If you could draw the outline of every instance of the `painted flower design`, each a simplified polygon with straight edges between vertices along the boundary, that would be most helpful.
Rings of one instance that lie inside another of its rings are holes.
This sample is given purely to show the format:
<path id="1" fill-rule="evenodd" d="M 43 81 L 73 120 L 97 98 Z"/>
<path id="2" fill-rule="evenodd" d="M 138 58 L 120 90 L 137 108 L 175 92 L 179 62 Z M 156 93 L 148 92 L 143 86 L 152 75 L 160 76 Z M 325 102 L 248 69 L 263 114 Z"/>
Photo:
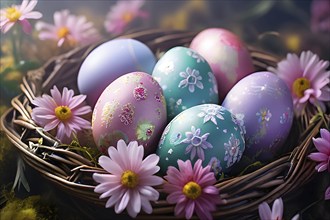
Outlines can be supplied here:
<path id="1" fill-rule="evenodd" d="M 204 158 L 204 150 L 210 149 L 214 147 L 207 141 L 209 134 L 210 133 L 206 133 L 202 135 L 201 136 L 201 132 L 200 128 L 196 129 L 194 126 L 191 126 L 191 132 L 189 131 L 185 133 L 186 137 L 186 138 L 181 141 L 180 143 L 184 143 L 189 144 L 186 148 L 185 153 L 188 154 L 190 153 L 190 157 L 192 161 L 193 160 L 197 153 L 198 158 L 202 160 L 203 162 Z"/>
<path id="2" fill-rule="evenodd" d="M 100 36 L 96 28 L 93 27 L 93 23 L 87 21 L 84 16 L 77 16 L 70 14 L 70 10 L 63 10 L 61 11 L 56 11 L 54 14 L 54 25 L 47 23 L 41 21 L 36 24 L 36 28 L 39 32 L 40 30 L 39 37 L 42 40 L 52 40 L 57 41 L 57 46 L 60 47 L 67 41 L 71 46 L 82 45 L 90 44 L 99 40 Z"/>
<path id="3" fill-rule="evenodd" d="M 136 136 L 138 140 L 146 141 L 147 140 L 151 137 L 154 131 L 155 127 L 152 123 L 147 121 L 142 121 L 144 122 L 139 122 L 137 126 L 136 132 Z"/>
<path id="4" fill-rule="evenodd" d="M 193 51 L 189 50 L 187 52 L 188 55 L 197 60 L 195 61 L 198 63 L 203 62 L 204 64 L 205 60 L 200 54 L 199 54 Z"/>
<path id="5" fill-rule="evenodd" d="M 158 69 L 166 75 L 168 75 L 170 73 L 174 71 L 174 66 L 173 61 L 169 61 L 161 63 L 161 65 L 159 65 Z"/>
<path id="6" fill-rule="evenodd" d="M 271 110 L 265 109 L 261 109 L 260 112 L 257 112 L 256 115 L 258 117 L 258 121 L 259 123 L 266 122 L 270 121 L 270 119 L 272 116 L 272 115 L 270 111 Z"/>
<path id="7" fill-rule="evenodd" d="M 203 119 L 203 123 L 210 121 L 216 125 L 217 125 L 217 118 L 221 120 L 224 120 L 224 117 L 222 116 L 224 113 L 224 109 L 222 106 L 212 105 L 207 105 L 203 107 L 202 108 L 203 112 L 201 112 L 198 114 L 198 118 L 199 117 L 205 118 Z"/>
<path id="8" fill-rule="evenodd" d="M 210 94 L 211 96 L 214 92 L 214 94 L 218 94 L 218 90 L 217 83 L 216 79 L 213 73 L 212 72 L 208 72 L 209 80 L 208 80 L 213 86 L 214 87 L 210 88 Z"/>
<path id="9" fill-rule="evenodd" d="M 173 133 L 170 137 L 170 144 L 175 145 L 180 144 L 182 136 L 183 135 L 179 132 L 175 132 L 177 133 Z"/>
<path id="10" fill-rule="evenodd" d="M 87 114 L 91 112 L 91 106 L 85 106 L 83 102 L 87 97 L 84 95 L 80 95 L 74 96 L 74 91 L 63 87 L 62 95 L 56 86 L 55 86 L 50 90 L 51 96 L 44 94 L 40 97 L 35 98 L 31 103 L 36 106 L 32 111 L 32 118 L 35 122 L 43 127 L 45 131 L 49 131 L 53 129 L 57 128 L 57 132 L 56 137 L 63 142 L 70 138 L 72 133 L 77 133 L 77 131 L 84 129 L 91 129 L 91 123 L 80 116 Z"/>
<path id="11" fill-rule="evenodd" d="M 163 145 L 165 140 L 166 136 L 170 130 L 171 126 L 171 123 L 169 123 L 165 128 L 161 136 L 160 140 L 159 145 Z"/>
<path id="12" fill-rule="evenodd" d="M 283 202 L 282 198 L 279 198 L 274 201 L 274 202 L 271 210 L 269 206 L 266 202 L 261 203 L 258 208 L 259 212 L 260 219 L 263 220 L 282 220 L 283 218 Z M 297 214 L 290 220 L 298 220 L 299 218 L 299 214 Z"/>
<path id="13" fill-rule="evenodd" d="M 106 102 L 102 109 L 101 118 L 101 126 L 105 126 L 107 128 L 109 127 L 114 115 L 114 113 L 119 105 L 119 103 L 117 102 Z M 95 118 L 94 114 L 93 115 Z"/>
<path id="14" fill-rule="evenodd" d="M 277 69 L 270 67 L 269 70 L 277 74 L 280 78 L 286 82 L 291 91 L 296 112 L 300 114 L 308 102 L 316 106 L 320 106 L 323 111 L 325 111 L 325 106 L 324 102 L 330 101 L 330 88 L 329 84 L 330 80 L 330 71 L 326 69 L 329 67 L 329 61 L 320 60 L 318 56 L 310 51 L 303 51 L 299 57 L 295 54 L 288 54 L 286 59 L 278 63 Z"/>
<path id="15" fill-rule="evenodd" d="M 5 8 L 0 10 L 0 28 L 3 33 L 5 33 L 9 31 L 16 23 L 19 23 L 22 27 L 24 32 L 28 34 L 32 32 L 32 27 L 29 21 L 27 20 L 32 19 L 38 19 L 42 17 L 41 13 L 37 11 L 33 11 L 38 2 L 37 0 L 33 0 L 31 1 L 27 0 L 23 0 L 21 5 L 13 5 L 10 7 Z"/>
<path id="16" fill-rule="evenodd" d="M 133 94 L 135 99 L 139 101 L 141 100 L 145 100 L 147 97 L 147 90 L 141 83 L 134 89 Z"/>
<path id="17" fill-rule="evenodd" d="M 202 167 L 202 160 L 197 160 L 193 167 L 190 160 L 184 161 L 178 159 L 178 169 L 172 166 L 168 166 L 167 175 L 164 177 L 167 181 L 164 186 L 165 192 L 169 193 L 166 200 L 170 204 L 175 204 L 175 208 L 174 211 L 176 216 L 183 217 L 183 216 L 187 219 L 193 218 L 192 217 L 195 212 L 199 218 L 207 220 L 212 218 L 211 212 L 216 210 L 216 205 L 222 203 L 219 194 L 219 189 L 214 186 L 216 180 L 213 172 L 210 172 L 210 166 Z"/>
<path id="18" fill-rule="evenodd" d="M 122 106 L 122 111 L 119 115 L 120 121 L 126 125 L 128 125 L 132 124 L 134 115 L 134 106 L 133 106 L 129 103 Z"/>
<path id="19" fill-rule="evenodd" d="M 212 157 L 210 160 L 210 161 L 208 165 L 212 168 L 210 169 L 214 172 L 215 176 L 217 176 L 222 173 L 222 168 L 220 160 L 219 161 L 216 157 Z"/>
<path id="20" fill-rule="evenodd" d="M 144 0 L 133 0 L 135 1 L 127 0 L 121 0 L 116 3 L 116 5 L 112 6 L 109 12 L 107 13 L 105 23 L 104 21 L 104 26 L 107 32 L 115 34 L 120 34 L 124 32 L 125 28 L 137 18 L 141 18 L 145 19 L 148 17 L 148 13 L 144 11 L 141 10 L 141 9 L 145 2 Z"/>
<path id="21" fill-rule="evenodd" d="M 142 145 L 138 146 L 136 141 L 131 142 L 127 145 L 123 140 L 119 140 L 117 144 L 117 149 L 114 147 L 109 147 L 108 152 L 109 156 L 101 156 L 99 159 L 99 164 L 110 174 L 93 173 L 93 179 L 100 184 L 96 186 L 94 190 L 97 193 L 101 193 L 100 198 L 101 199 L 109 197 L 105 206 L 107 208 L 114 206 L 115 213 L 121 213 L 125 208 L 131 217 L 135 218 L 141 209 L 148 214 L 152 214 L 152 207 L 149 201 L 157 201 L 159 197 L 159 192 L 155 190 L 152 186 L 156 186 L 163 183 L 163 178 L 153 175 L 161 169 L 157 165 L 159 158 L 156 154 L 152 154 L 143 159 L 144 149 Z"/>
<path id="22" fill-rule="evenodd" d="M 245 115 L 241 113 L 239 113 L 235 115 L 236 121 L 237 123 L 240 127 L 244 135 L 245 133 L 246 135 L 246 129 L 244 123 L 244 119 Z"/>
<path id="23" fill-rule="evenodd" d="M 320 133 L 321 137 L 317 138 L 313 138 L 313 142 L 316 148 L 319 152 L 313 153 L 311 153 L 308 157 L 313 160 L 320 163 L 314 168 L 319 172 L 321 172 L 327 170 L 330 174 L 330 133 L 328 130 L 324 129 L 320 129 Z"/>
<path id="24" fill-rule="evenodd" d="M 287 111 L 283 113 L 280 117 L 280 123 L 283 124 L 287 123 L 293 116 L 291 112 L 290 108 L 287 108 Z"/>
<path id="25" fill-rule="evenodd" d="M 229 143 L 224 143 L 225 154 L 224 161 L 227 161 L 227 168 L 232 166 L 235 162 L 237 162 L 241 159 L 242 153 L 242 152 L 240 149 L 240 142 L 232 133 L 231 135 L 228 142 Z"/>
<path id="26" fill-rule="evenodd" d="M 195 86 L 199 88 L 199 89 L 203 89 L 204 87 L 201 81 L 202 79 L 203 78 L 199 75 L 199 71 L 195 69 L 192 70 L 188 67 L 187 67 L 185 72 L 180 72 L 179 75 L 185 79 L 183 80 L 181 80 L 178 86 L 180 88 L 184 88 L 188 86 L 189 92 L 193 93 L 195 90 Z"/>

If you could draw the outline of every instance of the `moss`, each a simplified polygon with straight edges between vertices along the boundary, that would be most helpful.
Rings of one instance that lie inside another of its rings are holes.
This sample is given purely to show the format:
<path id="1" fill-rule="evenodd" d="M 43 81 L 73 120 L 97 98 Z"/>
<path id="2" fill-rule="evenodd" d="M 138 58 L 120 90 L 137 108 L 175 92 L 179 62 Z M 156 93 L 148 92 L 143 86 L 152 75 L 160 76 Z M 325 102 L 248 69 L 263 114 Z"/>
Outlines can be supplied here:
<path id="1" fill-rule="evenodd" d="M 18 212 L 15 219 L 20 220 L 33 220 L 37 219 L 37 213 L 35 209 L 31 208 L 26 208 L 28 209 L 24 209 Z"/>
<path id="2" fill-rule="evenodd" d="M 29 220 L 56 219 L 57 213 L 53 206 L 39 196 L 31 196 L 24 199 L 18 199 L 11 196 L 6 196 L 8 200 L 6 205 L 0 212 L 0 220 Z M 9 193 L 10 195 L 13 193 Z"/>

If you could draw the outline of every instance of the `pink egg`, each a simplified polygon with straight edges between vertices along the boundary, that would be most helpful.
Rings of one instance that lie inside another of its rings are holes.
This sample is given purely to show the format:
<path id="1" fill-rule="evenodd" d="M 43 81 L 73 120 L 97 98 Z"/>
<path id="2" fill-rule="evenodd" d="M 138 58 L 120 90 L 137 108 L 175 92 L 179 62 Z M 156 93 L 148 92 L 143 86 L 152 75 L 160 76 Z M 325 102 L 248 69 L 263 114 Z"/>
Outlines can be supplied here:
<path id="1" fill-rule="evenodd" d="M 102 93 L 97 102 L 93 111 L 92 122 L 92 129 L 94 140 L 98 148 L 102 153 L 107 154 L 107 148 L 111 146 L 116 146 L 119 139 L 123 139 L 127 143 L 131 141 L 135 141 L 144 146 L 146 155 L 155 150 L 163 130 L 166 125 L 167 118 L 165 101 L 162 90 L 158 83 L 154 80 L 152 76 L 143 72 L 133 72 L 124 75 L 118 78 L 109 85 Z"/>
<path id="2" fill-rule="evenodd" d="M 210 28 L 204 30 L 195 36 L 190 45 L 190 48 L 196 51 L 200 54 L 206 59 L 210 66 L 217 80 L 218 85 L 218 89 L 220 101 L 222 101 L 231 88 L 241 79 L 254 71 L 252 59 L 244 43 L 240 40 L 238 36 L 227 30 L 219 28 Z"/>

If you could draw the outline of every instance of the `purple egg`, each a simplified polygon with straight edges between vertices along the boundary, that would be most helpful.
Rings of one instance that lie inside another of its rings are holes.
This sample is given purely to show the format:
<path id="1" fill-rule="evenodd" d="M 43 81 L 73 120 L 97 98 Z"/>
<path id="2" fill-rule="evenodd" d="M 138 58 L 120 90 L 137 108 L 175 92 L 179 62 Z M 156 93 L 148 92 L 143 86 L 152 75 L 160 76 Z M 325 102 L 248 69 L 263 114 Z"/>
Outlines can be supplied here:
<path id="1" fill-rule="evenodd" d="M 94 49 L 85 59 L 80 68 L 77 79 L 78 87 L 81 94 L 87 95 L 86 101 L 93 108 L 97 100 L 105 88 L 112 82 L 119 77 L 127 73 L 138 71 L 144 72 L 151 74 L 156 62 L 156 58 L 150 49 L 145 44 L 133 39 L 116 39 L 104 43 Z"/>
<path id="2" fill-rule="evenodd" d="M 273 160 L 282 145 L 285 141 L 290 131 L 293 119 L 293 103 L 290 91 L 286 84 L 277 76 L 275 74 L 268 72 L 256 72 L 240 80 L 228 93 L 222 105 L 236 115 L 238 121 L 245 132 L 246 148 L 244 154 L 251 158 L 257 158 L 258 160 L 265 161 Z"/>
<path id="3" fill-rule="evenodd" d="M 131 141 L 135 141 L 144 146 L 146 154 L 153 152 L 156 148 L 167 120 L 166 105 L 162 90 L 159 84 L 155 81 L 151 75 L 141 72 L 133 72 L 120 77 L 110 84 L 102 93 L 97 102 L 93 111 L 92 120 L 92 129 L 94 140 L 97 146 L 102 153 L 107 154 L 107 148 L 111 146 L 116 146 L 119 139 L 123 139 L 127 143 Z"/>

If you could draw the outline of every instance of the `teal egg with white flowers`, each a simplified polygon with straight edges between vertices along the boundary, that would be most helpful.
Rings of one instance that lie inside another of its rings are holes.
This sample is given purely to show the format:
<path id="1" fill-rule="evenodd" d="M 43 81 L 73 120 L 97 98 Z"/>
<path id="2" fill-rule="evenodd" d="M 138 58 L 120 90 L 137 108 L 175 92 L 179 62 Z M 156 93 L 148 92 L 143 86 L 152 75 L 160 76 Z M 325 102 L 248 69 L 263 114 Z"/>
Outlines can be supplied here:
<path id="1" fill-rule="evenodd" d="M 175 47 L 167 51 L 159 60 L 156 64 L 153 70 L 152 75 L 162 88 L 167 105 L 168 120 L 172 119 L 181 112 L 193 106 L 205 103 L 211 103 L 218 104 L 218 86 L 214 75 L 207 61 L 199 54 L 192 49 L 179 46 L 181 47 Z"/>
<path id="2" fill-rule="evenodd" d="M 213 104 L 202 104 L 190 108 L 177 115 L 167 126 L 163 132 L 156 152 L 160 159 L 159 164 L 161 173 L 165 174 L 169 166 L 178 167 L 177 162 L 179 159 L 184 161 L 189 160 L 194 164 L 200 158 L 204 167 L 210 165 L 216 176 L 229 172 L 231 167 L 240 160 L 245 149 L 244 132 L 241 126 L 241 122 L 230 112 L 225 108 L 219 105 Z"/>

